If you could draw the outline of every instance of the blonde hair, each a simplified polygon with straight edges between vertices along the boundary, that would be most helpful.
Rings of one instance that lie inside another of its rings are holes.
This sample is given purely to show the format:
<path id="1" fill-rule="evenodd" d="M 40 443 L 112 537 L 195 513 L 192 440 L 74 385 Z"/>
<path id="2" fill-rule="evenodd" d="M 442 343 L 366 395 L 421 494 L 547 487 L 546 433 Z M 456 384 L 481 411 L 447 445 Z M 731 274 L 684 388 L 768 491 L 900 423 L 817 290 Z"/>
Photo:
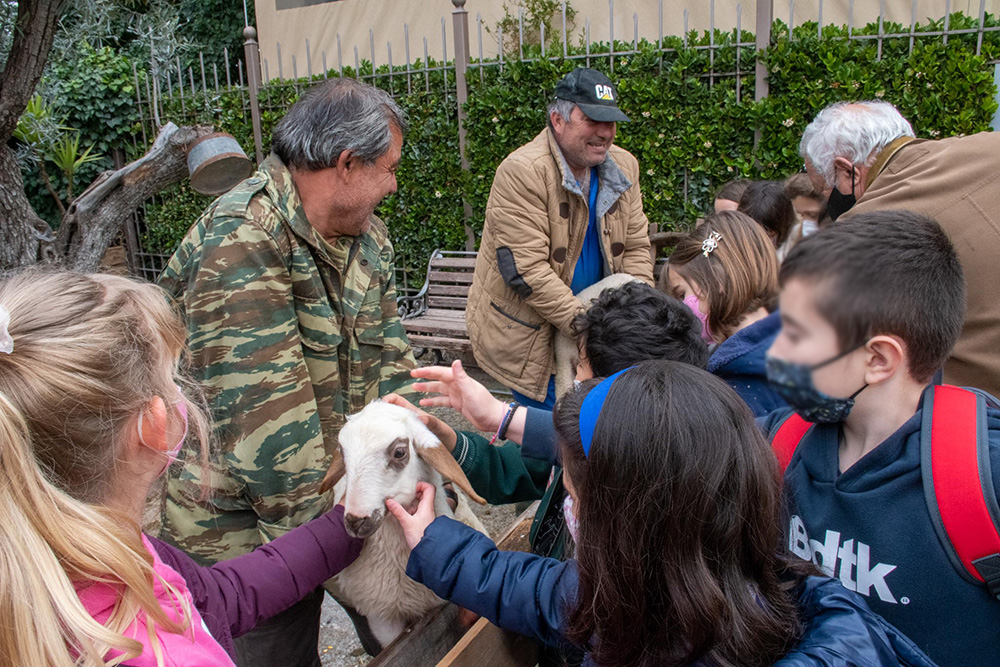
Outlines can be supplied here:
<path id="1" fill-rule="evenodd" d="M 774 245 L 762 227 L 746 214 L 735 211 L 723 211 L 708 216 L 703 223 L 679 242 L 670 256 L 668 266 L 697 287 L 708 302 L 709 310 L 707 317 L 709 326 L 718 341 L 720 334 L 725 340 L 735 332 L 744 316 L 763 307 L 769 310 L 774 307 L 778 288 L 778 265 Z M 706 253 L 702 243 L 714 233 L 721 235 L 716 246 L 711 252 Z"/>
<path id="2" fill-rule="evenodd" d="M 141 654 L 143 644 L 122 634 L 142 611 L 158 665 L 163 663 L 162 648 L 155 636 L 155 627 L 182 634 L 190 629 L 191 610 L 177 590 L 154 574 L 152 557 L 142 543 L 140 529 L 133 520 L 105 506 L 123 480 L 120 452 L 136 427 L 138 417 L 156 395 L 176 402 L 175 381 L 192 397 L 197 391 L 177 375 L 177 359 L 184 353 L 185 328 L 159 288 L 120 277 L 34 270 L 15 273 L 0 280 L 0 303 L 9 313 L 13 352 L 0 355 L 0 620 L 0 667 L 29 664 L 35 666 L 115 665 Z M 75 586 L 92 582 L 109 585 L 121 592 L 110 617 L 103 626 L 91 617 L 78 597 Z M 187 441 L 201 447 L 204 460 L 209 427 L 201 403 L 185 396 L 192 434 Z M 154 577 L 174 597 L 181 622 L 172 621 L 153 595 Z M 118 658 L 104 659 L 111 650 L 122 652 Z"/>

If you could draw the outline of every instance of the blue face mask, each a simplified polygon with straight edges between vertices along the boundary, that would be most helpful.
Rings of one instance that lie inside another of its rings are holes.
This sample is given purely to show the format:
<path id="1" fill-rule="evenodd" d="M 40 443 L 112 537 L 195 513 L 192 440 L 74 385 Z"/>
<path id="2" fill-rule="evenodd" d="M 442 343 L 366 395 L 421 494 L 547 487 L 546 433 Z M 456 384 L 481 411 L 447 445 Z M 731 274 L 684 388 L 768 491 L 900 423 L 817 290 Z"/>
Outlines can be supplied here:
<path id="1" fill-rule="evenodd" d="M 766 361 L 766 371 L 768 380 L 781 397 L 805 420 L 814 423 L 838 423 L 844 421 L 850 413 L 856 398 L 868 385 L 866 384 L 847 398 L 837 398 L 826 395 L 815 388 L 812 377 L 813 372 L 842 358 L 866 344 L 862 343 L 826 361 L 812 366 L 795 363 L 769 356 Z"/>

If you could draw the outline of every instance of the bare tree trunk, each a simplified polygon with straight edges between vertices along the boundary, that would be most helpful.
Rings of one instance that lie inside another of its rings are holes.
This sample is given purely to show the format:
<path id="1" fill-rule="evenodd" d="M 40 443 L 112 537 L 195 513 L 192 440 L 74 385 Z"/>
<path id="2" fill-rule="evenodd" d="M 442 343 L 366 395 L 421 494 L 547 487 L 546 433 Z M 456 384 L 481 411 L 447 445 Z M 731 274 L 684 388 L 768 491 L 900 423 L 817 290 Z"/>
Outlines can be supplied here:
<path id="1" fill-rule="evenodd" d="M 10 139 L 18 121 L 42 76 L 66 0 L 18 0 L 18 13 L 12 45 L 6 64 L 0 76 L 0 143 L 4 144 Z"/>
<path id="2" fill-rule="evenodd" d="M 187 177 L 187 146 L 195 140 L 212 132 L 212 126 L 189 126 L 180 128 L 169 122 L 161 130 L 150 150 L 141 158 L 116 171 L 105 172 L 74 200 L 56 235 L 55 250 L 67 267 L 82 271 L 95 271 L 103 255 L 129 216 L 145 201 L 157 192 Z"/>
<path id="3" fill-rule="evenodd" d="M 34 263 L 40 259 L 40 251 L 47 245 L 46 240 L 51 241 L 53 236 L 48 224 L 37 215 L 28 201 L 24 190 L 21 172 L 13 151 L 6 144 L 0 144 L 0 239 L 0 268 L 10 268 Z"/>

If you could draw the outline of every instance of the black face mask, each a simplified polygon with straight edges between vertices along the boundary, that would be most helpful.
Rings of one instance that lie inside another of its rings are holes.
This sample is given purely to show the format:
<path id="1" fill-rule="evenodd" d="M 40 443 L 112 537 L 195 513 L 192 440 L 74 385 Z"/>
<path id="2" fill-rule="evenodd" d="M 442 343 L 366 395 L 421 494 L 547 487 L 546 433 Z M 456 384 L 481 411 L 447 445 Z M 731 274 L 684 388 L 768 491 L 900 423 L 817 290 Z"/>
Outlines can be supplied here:
<path id="1" fill-rule="evenodd" d="M 828 199 L 827 206 L 827 213 L 832 221 L 836 221 L 841 215 L 851 209 L 856 203 L 854 179 L 854 169 L 852 166 L 851 179 L 851 194 L 847 194 L 841 193 L 837 187 L 834 187 Z"/>

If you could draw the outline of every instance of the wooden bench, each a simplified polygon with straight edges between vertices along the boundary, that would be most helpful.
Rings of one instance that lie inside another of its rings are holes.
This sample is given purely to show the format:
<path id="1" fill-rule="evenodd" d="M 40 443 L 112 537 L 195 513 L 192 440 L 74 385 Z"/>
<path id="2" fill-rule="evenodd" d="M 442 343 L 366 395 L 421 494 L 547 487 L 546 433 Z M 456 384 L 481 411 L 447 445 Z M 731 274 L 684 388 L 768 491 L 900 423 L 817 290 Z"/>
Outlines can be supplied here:
<path id="1" fill-rule="evenodd" d="M 425 283 L 417 295 L 400 297 L 397 301 L 403 326 L 413 347 L 434 351 L 440 361 L 441 351 L 458 354 L 472 351 L 465 320 L 465 314 L 469 289 L 472 283 L 477 253 L 468 251 L 445 251 L 438 249 L 433 252 L 429 261 Z"/>

